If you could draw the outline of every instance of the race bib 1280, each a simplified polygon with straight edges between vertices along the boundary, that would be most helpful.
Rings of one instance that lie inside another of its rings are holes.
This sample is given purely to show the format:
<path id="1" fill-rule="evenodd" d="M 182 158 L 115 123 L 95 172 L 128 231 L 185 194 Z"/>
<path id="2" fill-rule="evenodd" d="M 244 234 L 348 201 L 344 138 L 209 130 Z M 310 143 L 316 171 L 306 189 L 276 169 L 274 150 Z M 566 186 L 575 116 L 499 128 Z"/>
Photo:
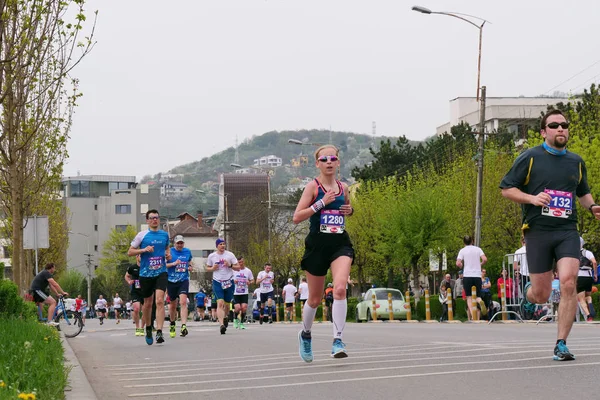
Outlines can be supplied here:
<path id="1" fill-rule="evenodd" d="M 341 214 L 340 210 L 322 210 L 320 217 L 320 232 L 325 233 L 331 233 L 340 234 L 344 232 L 345 228 L 345 222 L 344 215 Z"/>
<path id="2" fill-rule="evenodd" d="M 559 218 L 568 218 L 572 214 L 573 202 L 573 196 L 571 192 L 558 191 L 558 190 L 545 189 L 544 192 L 549 194 L 551 197 L 550 205 L 542 207 L 542 215 Z"/>

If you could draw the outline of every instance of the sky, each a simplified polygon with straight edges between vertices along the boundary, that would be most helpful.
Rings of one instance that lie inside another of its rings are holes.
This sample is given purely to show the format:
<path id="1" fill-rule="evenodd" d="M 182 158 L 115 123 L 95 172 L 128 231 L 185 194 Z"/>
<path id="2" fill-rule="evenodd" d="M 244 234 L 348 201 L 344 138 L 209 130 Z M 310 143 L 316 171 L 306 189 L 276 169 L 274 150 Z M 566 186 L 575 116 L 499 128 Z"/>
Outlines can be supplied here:
<path id="1" fill-rule="evenodd" d="M 270 131 L 324 129 L 370 134 L 375 121 L 377 136 L 404 136 L 417 141 L 435 134 L 435 128 L 449 121 L 449 100 L 458 97 L 476 96 L 479 29 L 463 21 L 444 15 L 425 15 L 410 10 L 414 4 L 434 10 L 474 15 L 489 21 L 483 28 L 481 84 L 487 86 L 487 96 L 525 96 L 550 95 L 557 91 L 576 94 L 600 79 L 599 23 L 600 1 L 582 0 L 572 3 L 555 0 L 455 1 L 431 0 L 415 3 L 396 0 L 181 0 L 168 2 L 152 0 L 87 0 L 88 23 L 94 10 L 98 10 L 94 49 L 73 71 L 83 95 L 75 112 L 68 148 L 69 156 L 63 175 L 135 175 L 138 179 L 204 158 L 250 138 Z"/>

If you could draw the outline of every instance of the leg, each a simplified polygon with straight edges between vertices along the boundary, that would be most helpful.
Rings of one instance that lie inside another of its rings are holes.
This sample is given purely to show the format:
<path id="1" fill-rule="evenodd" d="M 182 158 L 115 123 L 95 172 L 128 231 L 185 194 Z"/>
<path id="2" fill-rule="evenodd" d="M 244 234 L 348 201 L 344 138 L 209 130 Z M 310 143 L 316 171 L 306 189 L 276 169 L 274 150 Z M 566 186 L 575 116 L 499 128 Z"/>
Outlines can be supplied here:
<path id="1" fill-rule="evenodd" d="M 585 318 L 589 318 L 590 313 L 586 299 L 586 295 L 585 290 L 581 292 L 577 293 L 577 300 L 582 311 L 583 311 Z M 576 312 L 577 314 L 577 310 L 576 308 Z"/>
<path id="2" fill-rule="evenodd" d="M 220 325 L 224 325 L 225 309 L 225 303 L 223 299 L 218 299 L 217 302 L 217 317 Z"/>
<path id="3" fill-rule="evenodd" d="M 303 326 L 305 332 L 310 332 L 316 314 L 316 310 L 320 304 L 324 286 L 325 276 L 319 276 L 313 275 L 306 271 L 307 282 L 309 289 L 309 296 L 303 308 Z"/>
<path id="4" fill-rule="evenodd" d="M 173 325 L 175 324 L 177 317 L 177 302 L 174 298 L 169 304 L 169 310 L 170 324 Z"/>
<path id="5" fill-rule="evenodd" d="M 557 261 L 557 268 L 560 280 L 561 300 L 559 304 L 558 335 L 557 339 L 562 339 L 566 341 L 572 327 L 577 307 L 576 292 L 576 281 L 579 268 L 579 260 L 574 258 L 564 257 Z M 549 290 L 551 285 L 550 283 Z"/>
<path id="6" fill-rule="evenodd" d="M 163 327 L 165 316 L 164 303 L 165 295 L 165 291 L 160 289 L 156 289 L 155 293 L 156 313 L 156 319 L 157 325 L 156 327 L 157 331 L 161 331 Z"/>
<path id="7" fill-rule="evenodd" d="M 154 299 L 154 295 L 149 296 L 151 297 L 144 298 L 144 302 L 142 310 L 143 316 L 142 314 L 144 324 L 147 328 L 152 326 L 152 310 Z"/>
<path id="8" fill-rule="evenodd" d="M 139 314 L 140 310 L 140 304 L 139 302 L 135 302 L 134 304 L 133 302 L 133 318 L 136 328 L 137 329 L 141 328 L 140 323 L 140 318 Z"/>
<path id="9" fill-rule="evenodd" d="M 57 305 L 56 300 L 52 299 L 54 298 L 50 296 L 49 295 L 43 303 L 48 305 L 48 317 L 47 322 L 51 322 L 55 311 L 56 305 Z"/>

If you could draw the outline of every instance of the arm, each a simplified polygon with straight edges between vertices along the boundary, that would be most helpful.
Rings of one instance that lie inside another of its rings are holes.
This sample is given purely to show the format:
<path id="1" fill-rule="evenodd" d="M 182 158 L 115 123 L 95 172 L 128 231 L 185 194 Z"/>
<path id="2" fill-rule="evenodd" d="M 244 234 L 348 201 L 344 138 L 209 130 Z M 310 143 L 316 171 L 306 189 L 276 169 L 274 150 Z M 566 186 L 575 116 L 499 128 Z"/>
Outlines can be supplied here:
<path id="1" fill-rule="evenodd" d="M 488 261 L 486 256 L 483 253 L 480 258 L 481 258 L 481 266 L 482 266 L 488 262 L 486 261 Z"/>
<path id="2" fill-rule="evenodd" d="M 68 293 L 63 291 L 63 290 L 57 282 L 52 278 L 51 277 L 48 281 L 50 287 L 58 296 L 63 295 L 68 295 Z"/>
<path id="3" fill-rule="evenodd" d="M 179 266 L 181 262 L 179 258 L 177 260 L 171 263 L 167 262 L 166 265 L 167 268 L 171 268 L 177 266 L 178 264 Z"/>
<path id="4" fill-rule="evenodd" d="M 129 284 L 127 285 L 131 285 L 133 284 L 133 280 L 131 276 L 127 271 L 124 277 L 125 279 L 125 281 Z"/>
<path id="5" fill-rule="evenodd" d="M 266 275 L 261 278 L 261 274 L 259 273 L 258 277 L 257 275 L 256 284 L 259 285 L 266 277 Z"/>
<path id="6" fill-rule="evenodd" d="M 463 266 L 462 260 L 461 259 L 457 259 L 456 262 L 456 266 L 460 268 L 464 267 Z"/>
<path id="7" fill-rule="evenodd" d="M 210 265 L 206 264 L 205 267 L 206 271 L 210 272 L 214 272 L 217 268 L 217 264 Z"/>
<path id="8" fill-rule="evenodd" d="M 534 195 L 527 194 L 515 187 L 511 187 L 502 189 L 502 196 L 516 203 L 523 204 L 531 204 L 535 206 L 545 206 L 549 204 L 551 200 L 551 196 L 545 192 L 541 192 L 534 196 Z M 600 207 L 598 210 L 600 215 Z"/>
<path id="9" fill-rule="evenodd" d="M 482 287 L 484 289 L 492 288 L 491 287 L 491 282 L 488 277 L 487 279 L 487 283 L 483 284 Z"/>
<path id="10" fill-rule="evenodd" d="M 297 224 L 309 218 L 325 206 L 331 203 L 335 200 L 335 193 L 332 191 L 327 192 L 323 197 L 323 198 L 311 204 L 316 188 L 316 181 L 311 181 L 305 188 L 301 198 L 293 215 L 293 222 Z"/>
<path id="11" fill-rule="evenodd" d="M 233 270 L 238 271 L 241 269 L 238 263 L 234 263 L 236 264 L 231 265 L 231 267 Z"/>
<path id="12" fill-rule="evenodd" d="M 594 216 L 596 219 L 600 219 L 600 206 L 599 206 L 595 204 L 591 194 L 586 194 L 586 195 L 579 197 L 579 203 L 585 208 L 592 212 Z"/>

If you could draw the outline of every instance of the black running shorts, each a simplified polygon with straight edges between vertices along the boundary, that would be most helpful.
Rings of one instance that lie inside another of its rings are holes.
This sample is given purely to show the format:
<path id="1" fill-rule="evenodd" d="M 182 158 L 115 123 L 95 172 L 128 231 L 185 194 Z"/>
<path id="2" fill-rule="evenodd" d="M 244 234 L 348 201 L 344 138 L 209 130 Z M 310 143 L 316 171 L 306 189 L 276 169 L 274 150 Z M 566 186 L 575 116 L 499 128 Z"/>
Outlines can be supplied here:
<path id="1" fill-rule="evenodd" d="M 592 287 L 594 282 L 593 277 L 578 276 L 577 281 L 577 293 L 584 292 L 588 293 L 592 291 Z"/>
<path id="2" fill-rule="evenodd" d="M 472 287 L 475 286 L 476 288 L 476 295 L 477 297 L 481 297 L 482 280 L 481 278 L 473 277 L 464 277 L 463 280 L 463 286 L 467 297 L 471 297 L 472 295 Z"/>
<path id="3" fill-rule="evenodd" d="M 309 233 L 305 239 L 305 251 L 301 263 L 301 269 L 306 271 L 315 276 L 326 276 L 333 261 L 342 256 L 347 256 L 354 260 L 354 250 L 348 233 L 338 234 L 324 233 L 319 232 L 315 233 Z"/>
<path id="4" fill-rule="evenodd" d="M 141 293 L 144 299 L 150 297 L 154 294 L 156 290 L 166 291 L 168 281 L 168 277 L 167 272 L 164 272 L 155 277 L 140 277 Z"/>
<path id="5" fill-rule="evenodd" d="M 577 230 L 548 231 L 538 230 L 531 231 L 527 229 L 524 233 L 526 242 L 526 254 L 528 266 L 530 274 L 539 274 L 551 271 L 553 270 L 554 262 L 566 257 L 580 259 L 580 240 Z"/>
<path id="6" fill-rule="evenodd" d="M 234 295 L 233 298 L 233 303 L 236 304 L 248 304 L 248 299 L 249 295 L 247 294 L 242 294 L 240 295 Z"/>

